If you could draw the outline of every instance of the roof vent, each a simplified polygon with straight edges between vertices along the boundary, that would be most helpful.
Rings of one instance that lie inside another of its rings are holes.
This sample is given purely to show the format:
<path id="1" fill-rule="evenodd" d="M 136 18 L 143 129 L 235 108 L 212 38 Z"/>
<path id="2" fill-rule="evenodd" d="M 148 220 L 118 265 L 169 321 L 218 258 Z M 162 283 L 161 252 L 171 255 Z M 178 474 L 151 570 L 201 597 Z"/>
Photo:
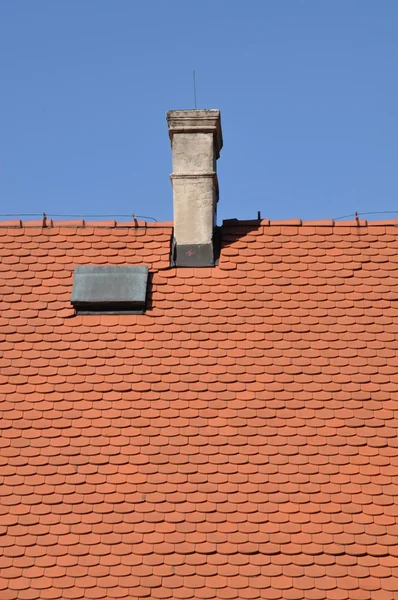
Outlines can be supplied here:
<path id="1" fill-rule="evenodd" d="M 148 266 L 79 266 L 75 268 L 71 302 L 78 314 L 106 313 L 111 314 L 141 314 L 145 311 L 148 279 Z"/>

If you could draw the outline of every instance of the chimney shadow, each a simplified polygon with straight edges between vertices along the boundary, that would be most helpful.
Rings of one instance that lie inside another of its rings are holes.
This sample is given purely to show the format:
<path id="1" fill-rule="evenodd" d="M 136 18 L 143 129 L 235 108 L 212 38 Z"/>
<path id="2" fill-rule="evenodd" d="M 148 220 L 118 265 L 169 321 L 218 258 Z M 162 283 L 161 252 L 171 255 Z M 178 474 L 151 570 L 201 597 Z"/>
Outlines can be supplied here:
<path id="1" fill-rule="evenodd" d="M 215 230 L 214 242 L 215 248 L 215 264 L 218 266 L 223 249 L 227 248 L 238 240 L 254 231 L 257 231 L 262 225 L 262 219 L 248 220 L 244 220 L 232 219 L 224 220 L 221 226 L 217 227 Z"/>

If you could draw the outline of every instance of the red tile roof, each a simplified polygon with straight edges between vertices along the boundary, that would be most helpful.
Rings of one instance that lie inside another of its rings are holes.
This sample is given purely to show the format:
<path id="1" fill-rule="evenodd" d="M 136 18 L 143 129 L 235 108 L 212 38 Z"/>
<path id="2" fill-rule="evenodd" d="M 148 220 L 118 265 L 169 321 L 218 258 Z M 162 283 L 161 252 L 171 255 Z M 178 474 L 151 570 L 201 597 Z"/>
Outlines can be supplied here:
<path id="1" fill-rule="evenodd" d="M 59 223 L 0 223 L 1 286 L 0 437 L 0 600 L 73 599 L 187 599 L 386 600 L 398 597 L 398 351 L 397 336 L 398 324 L 398 222 L 228 222 L 223 226 L 220 265 L 214 268 L 169 268 L 172 224 Z M 74 267 L 86 264 L 100 265 L 147 264 L 152 272 L 149 306 L 146 315 L 74 316 L 70 300 Z"/>

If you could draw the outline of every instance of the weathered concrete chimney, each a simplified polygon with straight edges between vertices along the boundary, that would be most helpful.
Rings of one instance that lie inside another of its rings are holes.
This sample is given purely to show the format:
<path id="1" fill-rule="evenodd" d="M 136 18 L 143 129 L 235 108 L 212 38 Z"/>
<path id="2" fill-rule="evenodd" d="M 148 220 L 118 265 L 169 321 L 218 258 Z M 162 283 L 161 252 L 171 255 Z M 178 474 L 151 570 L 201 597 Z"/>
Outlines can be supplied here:
<path id="1" fill-rule="evenodd" d="M 172 160 L 173 170 L 171 178 L 173 188 L 175 261 L 177 266 L 214 266 L 214 229 L 216 221 L 216 210 L 218 199 L 218 183 L 216 171 L 216 163 L 223 143 L 219 110 L 174 110 L 167 113 L 168 128 L 172 147 Z"/>

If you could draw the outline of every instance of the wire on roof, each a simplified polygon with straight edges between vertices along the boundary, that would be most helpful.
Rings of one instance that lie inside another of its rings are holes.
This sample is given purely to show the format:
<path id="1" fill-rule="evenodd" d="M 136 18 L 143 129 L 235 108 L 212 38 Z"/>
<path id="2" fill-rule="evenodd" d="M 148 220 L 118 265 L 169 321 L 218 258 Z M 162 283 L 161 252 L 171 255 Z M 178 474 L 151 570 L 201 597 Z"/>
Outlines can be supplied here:
<path id="1" fill-rule="evenodd" d="M 155 222 L 158 222 L 156 218 L 148 216 L 125 214 L 110 215 L 108 214 L 99 214 L 95 215 L 91 214 L 65 214 L 45 213 L 46 217 L 49 218 L 55 217 L 76 218 L 129 218 L 133 217 L 146 220 L 150 219 Z M 16 214 L 0 214 L 0 217 L 43 217 L 43 213 L 18 213 Z"/>
<path id="2" fill-rule="evenodd" d="M 339 217 L 332 219 L 336 221 L 336 220 L 343 219 L 351 217 L 357 217 L 363 215 L 367 215 L 388 214 L 398 214 L 398 211 L 374 211 L 370 212 L 357 212 Z"/>
<path id="3" fill-rule="evenodd" d="M 89 218 L 129 218 L 133 217 L 133 219 L 149 219 L 154 222 L 158 222 L 156 218 L 149 216 L 126 214 L 68 214 L 46 213 L 6 213 L 8 214 L 0 214 L 0 218 L 23 217 L 43 217 L 43 214 L 48 218 L 56 217 L 59 218 L 82 218 L 80 219 Z M 391 214 L 398 214 L 398 211 L 372 211 L 368 212 L 357 212 L 337 217 L 332 219 L 335 221 L 352 217 L 356 218 L 356 217 L 364 215 Z"/>

